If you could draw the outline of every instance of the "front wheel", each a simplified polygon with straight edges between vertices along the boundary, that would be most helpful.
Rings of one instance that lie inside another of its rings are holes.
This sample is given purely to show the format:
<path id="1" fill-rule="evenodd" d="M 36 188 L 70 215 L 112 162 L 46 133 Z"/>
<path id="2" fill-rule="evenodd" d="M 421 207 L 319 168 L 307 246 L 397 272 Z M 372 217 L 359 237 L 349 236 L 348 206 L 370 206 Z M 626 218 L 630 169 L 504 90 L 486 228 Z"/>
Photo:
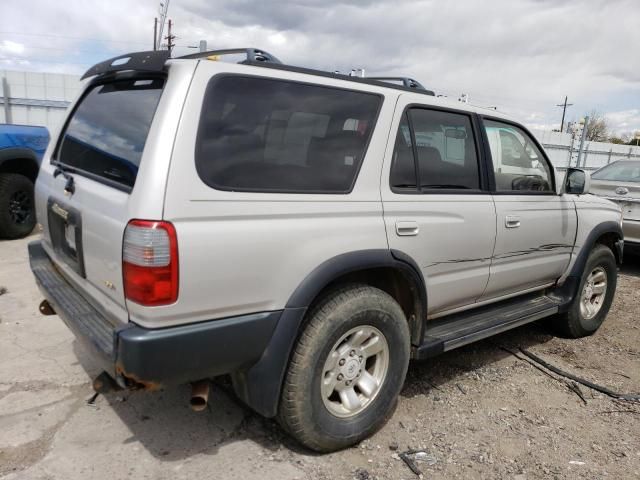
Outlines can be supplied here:
<path id="1" fill-rule="evenodd" d="M 365 285 L 354 285 L 335 291 L 326 297 L 310 312 L 308 321 L 295 348 L 285 379 L 279 412 L 279 421 L 288 432 L 304 445 L 316 451 L 327 452 L 347 447 L 369 436 L 382 426 L 391 412 L 404 382 L 409 360 L 410 337 L 406 318 L 399 304 L 384 291 Z"/>
<path id="2" fill-rule="evenodd" d="M 564 336 L 571 338 L 578 338 L 591 335 L 597 331 L 604 321 L 611 306 L 614 297 L 617 281 L 617 270 L 616 261 L 611 249 L 603 245 L 597 245 L 591 252 L 587 260 L 577 295 L 573 300 L 569 311 L 553 319 L 553 326 Z"/>

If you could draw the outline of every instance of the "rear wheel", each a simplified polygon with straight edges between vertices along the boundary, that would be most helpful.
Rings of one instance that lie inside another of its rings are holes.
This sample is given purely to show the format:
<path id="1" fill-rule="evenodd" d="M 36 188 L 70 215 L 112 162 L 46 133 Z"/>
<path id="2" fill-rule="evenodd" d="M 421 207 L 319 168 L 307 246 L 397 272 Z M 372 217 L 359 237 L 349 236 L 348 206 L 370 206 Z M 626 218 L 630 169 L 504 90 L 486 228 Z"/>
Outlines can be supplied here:
<path id="1" fill-rule="evenodd" d="M 591 335 L 596 332 L 605 320 L 613 300 L 617 282 L 617 269 L 615 257 L 610 249 L 603 245 L 597 245 L 589 254 L 577 294 L 572 303 L 569 311 L 553 319 L 553 326 L 564 336 L 571 338 L 578 338 Z"/>
<path id="2" fill-rule="evenodd" d="M 35 226 L 34 195 L 34 187 L 32 182 L 25 176 L 18 174 L 12 174 L 4 173 L 0 175 L 0 237 L 9 239 L 13 239 L 25 237 L 32 231 Z"/>
<path id="3" fill-rule="evenodd" d="M 407 322 L 401 307 L 386 293 L 370 286 L 358 285 L 344 288 L 328 295 L 310 313 L 310 317 L 295 348 L 284 383 L 279 413 L 279 421 L 288 432 L 304 445 L 316 451 L 328 452 L 349 446 L 369 436 L 382 426 L 392 411 L 404 381 L 408 365 L 410 337 Z"/>

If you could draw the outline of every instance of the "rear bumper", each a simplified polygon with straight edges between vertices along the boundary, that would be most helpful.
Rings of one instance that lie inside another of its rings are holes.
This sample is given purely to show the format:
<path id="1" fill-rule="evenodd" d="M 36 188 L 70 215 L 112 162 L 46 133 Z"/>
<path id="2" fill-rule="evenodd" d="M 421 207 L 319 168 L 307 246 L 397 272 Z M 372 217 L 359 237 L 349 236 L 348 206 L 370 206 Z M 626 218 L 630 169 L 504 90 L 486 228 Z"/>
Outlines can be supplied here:
<path id="1" fill-rule="evenodd" d="M 42 294 L 77 338 L 92 354 L 97 363 L 123 386 L 137 385 L 150 389 L 156 389 L 163 385 L 182 383 L 234 372 L 250 367 L 260 359 L 270 340 L 281 315 L 280 311 L 259 313 L 160 329 L 147 329 L 132 323 L 116 328 L 64 279 L 44 250 L 40 241 L 29 243 L 30 265 Z"/>

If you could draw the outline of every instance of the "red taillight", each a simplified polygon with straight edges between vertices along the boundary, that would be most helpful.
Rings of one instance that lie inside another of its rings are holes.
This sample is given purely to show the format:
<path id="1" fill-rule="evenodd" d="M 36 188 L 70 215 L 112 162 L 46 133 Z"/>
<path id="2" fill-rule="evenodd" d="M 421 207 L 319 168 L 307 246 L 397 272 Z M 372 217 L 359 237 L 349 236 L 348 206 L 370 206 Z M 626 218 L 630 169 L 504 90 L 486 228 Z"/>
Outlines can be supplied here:
<path id="1" fill-rule="evenodd" d="M 171 223 L 162 221 L 132 220 L 128 224 L 125 230 L 123 242 L 123 266 L 124 292 L 127 299 L 145 306 L 155 306 L 173 303 L 178 299 L 178 253 L 176 232 L 174 227 Z"/>

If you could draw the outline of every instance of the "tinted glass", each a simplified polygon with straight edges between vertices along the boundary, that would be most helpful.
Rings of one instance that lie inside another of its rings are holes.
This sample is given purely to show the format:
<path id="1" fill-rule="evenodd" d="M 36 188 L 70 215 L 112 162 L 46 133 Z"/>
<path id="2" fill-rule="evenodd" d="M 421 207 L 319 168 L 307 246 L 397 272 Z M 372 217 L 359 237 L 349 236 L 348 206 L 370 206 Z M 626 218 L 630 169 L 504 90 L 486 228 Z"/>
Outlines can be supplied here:
<path id="1" fill-rule="evenodd" d="M 201 179 L 211 187 L 228 190 L 271 192 L 331 193 L 347 193 L 351 190 L 365 153 L 381 100 L 377 95 L 272 79 L 234 76 L 226 76 L 212 79 L 207 88 L 200 121 L 195 155 L 197 171 Z"/>
<path id="2" fill-rule="evenodd" d="M 495 175 L 497 191 L 518 191 L 541 192 L 552 191 L 552 177 L 549 165 L 540 151 L 529 135 L 520 128 L 505 123 L 488 120 L 484 120 L 484 125 L 489 142 Z"/>
<path id="3" fill-rule="evenodd" d="M 94 87 L 83 99 L 74 112 L 63 136 L 56 160 L 64 164 L 80 170 L 130 187 L 134 185 L 141 157 L 152 120 L 162 91 L 163 80 L 137 80 L 111 83 Z"/>
<path id="4" fill-rule="evenodd" d="M 417 184 L 416 179 L 416 169 L 411 140 L 411 135 L 407 117 L 405 113 L 403 116 L 397 133 L 391 169 L 390 179 L 390 183 L 392 187 L 400 189 L 415 189 Z"/>
<path id="5" fill-rule="evenodd" d="M 480 185 L 478 163 L 471 120 L 467 115 L 448 112 L 414 108 L 409 111 L 417 158 L 417 167 L 419 178 L 420 189 L 478 189 Z M 405 145 L 397 143 L 398 155 L 402 155 Z M 406 142 L 410 143 L 401 125 L 402 136 Z M 415 154 L 411 149 L 411 155 Z"/>
<path id="6" fill-rule="evenodd" d="M 640 182 L 640 162 L 636 161 L 618 161 L 602 168 L 592 174 L 592 179 L 613 181 L 634 182 Z"/>

